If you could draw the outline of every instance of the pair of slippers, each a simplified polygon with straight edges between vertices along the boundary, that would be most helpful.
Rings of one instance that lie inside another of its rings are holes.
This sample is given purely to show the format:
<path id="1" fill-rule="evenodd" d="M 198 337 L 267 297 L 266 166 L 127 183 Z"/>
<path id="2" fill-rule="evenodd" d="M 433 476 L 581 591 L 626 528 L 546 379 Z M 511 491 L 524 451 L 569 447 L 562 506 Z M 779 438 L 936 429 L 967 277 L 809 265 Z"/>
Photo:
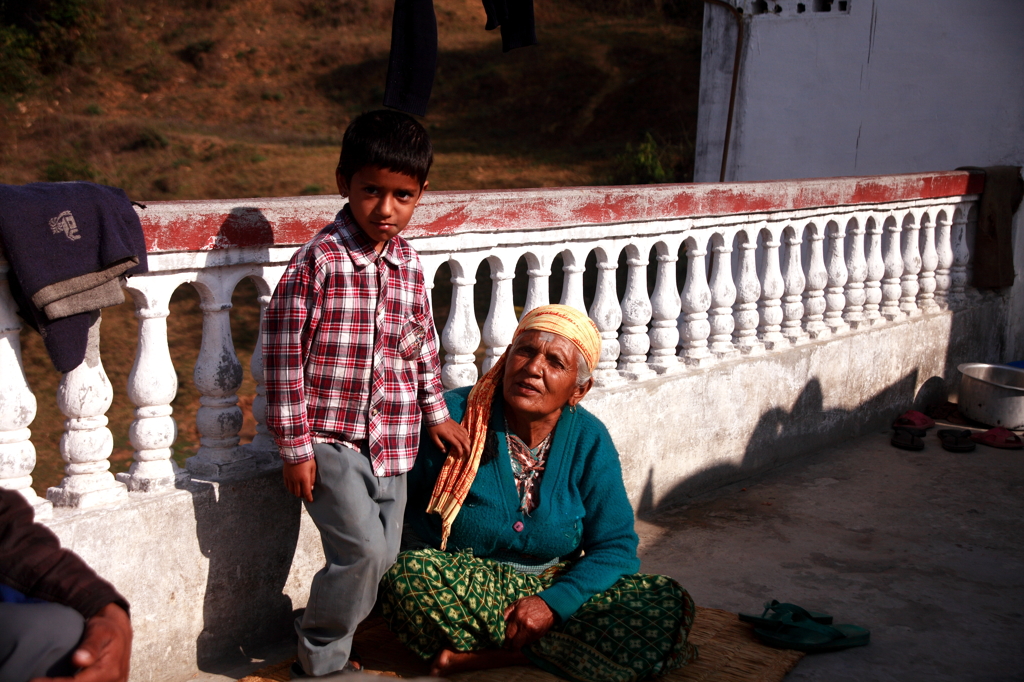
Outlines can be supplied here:
<path id="1" fill-rule="evenodd" d="M 927 429 L 934 427 L 935 423 L 932 418 L 920 412 L 911 410 L 898 417 L 893 424 L 894 433 L 890 441 L 893 446 L 902 449 L 916 451 L 923 450 L 925 445 L 923 439 L 926 435 Z M 942 447 L 946 447 L 944 439 Z M 973 443 L 970 443 L 971 449 L 973 449 Z"/>
<path id="2" fill-rule="evenodd" d="M 833 617 L 828 614 L 808 611 L 797 605 L 773 600 L 765 603 L 762 616 L 739 613 L 740 620 L 754 625 L 754 632 L 761 641 L 772 647 L 810 652 L 831 651 L 869 644 L 870 632 L 865 628 L 848 624 L 833 624 Z"/>
<path id="3" fill-rule="evenodd" d="M 992 447 L 1004 449 L 1024 449 L 1024 441 L 1011 431 L 1002 427 L 996 427 L 979 434 L 966 429 L 940 429 L 936 434 L 940 440 L 944 449 L 953 452 L 970 452 L 975 450 L 975 443 L 979 443 Z M 893 425 L 894 431 L 891 441 L 892 445 L 902 449 L 918 451 L 924 449 L 924 439 L 927 429 L 935 426 L 935 422 L 928 416 L 916 411 L 908 411 L 895 420 Z"/>

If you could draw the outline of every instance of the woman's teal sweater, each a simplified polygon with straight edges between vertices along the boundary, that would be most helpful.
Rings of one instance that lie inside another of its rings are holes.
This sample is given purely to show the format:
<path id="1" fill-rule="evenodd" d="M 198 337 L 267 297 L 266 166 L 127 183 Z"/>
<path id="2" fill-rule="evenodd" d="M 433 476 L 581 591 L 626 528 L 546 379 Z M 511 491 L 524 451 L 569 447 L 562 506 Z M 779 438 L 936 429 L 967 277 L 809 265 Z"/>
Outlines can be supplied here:
<path id="1" fill-rule="evenodd" d="M 529 515 L 519 511 L 520 500 L 514 480 L 506 441 L 502 399 L 499 394 L 495 400 L 488 432 L 488 444 L 466 502 L 454 522 L 447 549 L 453 552 L 470 549 L 475 556 L 530 565 L 542 564 L 582 549 L 583 554 L 553 586 L 538 594 L 564 622 L 592 596 L 612 586 L 622 576 L 639 570 L 633 512 L 624 488 L 618 454 L 608 432 L 600 420 L 579 406 L 574 412 L 564 408 L 559 419 L 541 481 L 538 507 Z M 416 463 L 408 478 L 409 492 L 405 523 L 424 541 L 439 549 L 441 533 L 440 516 L 424 513 L 445 457 L 424 434 Z M 462 421 L 469 387 L 446 392 L 445 398 L 453 420 Z"/>

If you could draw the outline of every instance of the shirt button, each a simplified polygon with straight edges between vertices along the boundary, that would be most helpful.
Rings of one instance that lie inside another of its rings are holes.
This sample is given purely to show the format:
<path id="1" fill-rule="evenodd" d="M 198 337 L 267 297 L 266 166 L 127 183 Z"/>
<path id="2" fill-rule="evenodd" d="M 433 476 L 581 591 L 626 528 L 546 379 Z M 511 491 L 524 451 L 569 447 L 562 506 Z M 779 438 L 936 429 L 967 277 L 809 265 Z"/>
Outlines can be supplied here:
<path id="1" fill-rule="evenodd" d="M 370 411 L 370 415 L 372 416 L 376 416 L 379 414 L 379 410 L 376 408 L 372 408 Z"/>
<path id="2" fill-rule="evenodd" d="M 521 532 L 524 528 L 524 524 L 520 521 L 518 521 L 514 523 L 512 527 L 515 532 Z"/>

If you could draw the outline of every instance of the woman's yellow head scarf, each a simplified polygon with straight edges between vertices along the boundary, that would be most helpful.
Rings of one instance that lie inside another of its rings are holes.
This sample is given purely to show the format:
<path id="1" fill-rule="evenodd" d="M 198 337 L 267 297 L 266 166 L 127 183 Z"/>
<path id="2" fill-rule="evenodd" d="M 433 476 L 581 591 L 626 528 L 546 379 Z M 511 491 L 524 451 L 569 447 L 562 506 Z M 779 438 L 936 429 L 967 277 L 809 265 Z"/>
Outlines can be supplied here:
<path id="1" fill-rule="evenodd" d="M 494 397 L 503 377 L 506 361 L 507 350 L 495 364 L 475 385 L 468 396 L 466 411 L 462 421 L 470 436 L 470 455 L 465 460 L 449 455 L 437 479 L 427 511 L 437 513 L 442 517 L 442 535 L 441 550 L 445 549 L 452 525 L 464 502 L 475 478 L 483 450 Z M 575 345 L 592 371 L 597 366 L 601 348 L 601 338 L 596 326 L 584 313 L 573 307 L 554 304 L 536 308 L 523 316 L 513 336 L 513 341 L 526 331 L 546 331 L 565 337 Z"/>

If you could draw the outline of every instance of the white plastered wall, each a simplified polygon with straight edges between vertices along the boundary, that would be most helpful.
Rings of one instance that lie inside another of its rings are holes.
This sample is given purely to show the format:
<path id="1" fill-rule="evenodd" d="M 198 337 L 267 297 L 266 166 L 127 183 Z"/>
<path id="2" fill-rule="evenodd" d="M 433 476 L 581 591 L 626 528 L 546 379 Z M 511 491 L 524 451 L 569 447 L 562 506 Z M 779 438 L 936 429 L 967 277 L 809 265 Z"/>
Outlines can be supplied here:
<path id="1" fill-rule="evenodd" d="M 759 6 L 752 0 L 730 0 L 744 10 L 744 43 L 725 181 L 749 181 L 951 170 L 961 166 L 1024 165 L 1024 2 L 1017 0 L 848 0 L 842 12 L 836 0 L 828 13 L 815 11 L 816 0 L 770 0 Z M 718 182 L 725 134 L 736 33 L 734 17 L 720 7 L 706 4 L 694 179 L 699 182 Z M 1014 229 L 1017 281 L 1013 287 L 1004 361 L 1024 357 L 1024 225 L 1018 211 Z"/>

